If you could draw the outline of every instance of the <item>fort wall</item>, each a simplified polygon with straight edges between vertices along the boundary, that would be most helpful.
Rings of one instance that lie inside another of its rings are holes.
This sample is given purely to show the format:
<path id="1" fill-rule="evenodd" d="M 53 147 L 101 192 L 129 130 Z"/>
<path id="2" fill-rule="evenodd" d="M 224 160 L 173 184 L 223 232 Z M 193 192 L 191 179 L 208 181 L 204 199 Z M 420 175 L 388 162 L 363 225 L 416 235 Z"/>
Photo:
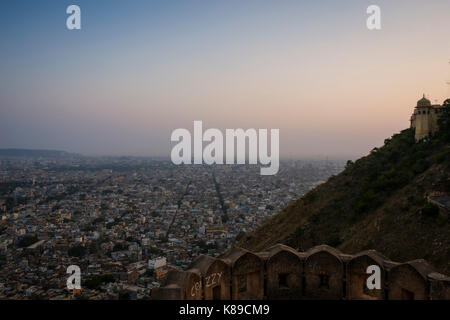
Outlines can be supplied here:
<path id="1" fill-rule="evenodd" d="M 255 253 L 239 248 L 233 248 L 217 258 L 202 255 L 192 262 L 187 271 L 171 270 L 162 286 L 153 290 L 151 299 L 172 300 L 214 300 L 289 299 L 302 300 L 315 299 L 352 300 L 357 299 L 372 300 L 450 300 L 450 277 L 437 273 L 434 268 L 424 260 L 416 260 L 403 263 L 393 262 L 372 249 L 352 255 L 344 254 L 334 248 L 324 245 L 316 246 L 305 252 L 299 252 L 285 245 L 279 244 L 260 252 Z M 366 280 L 370 275 L 366 271 L 369 265 L 376 265 L 380 268 L 381 289 L 367 289 Z"/>

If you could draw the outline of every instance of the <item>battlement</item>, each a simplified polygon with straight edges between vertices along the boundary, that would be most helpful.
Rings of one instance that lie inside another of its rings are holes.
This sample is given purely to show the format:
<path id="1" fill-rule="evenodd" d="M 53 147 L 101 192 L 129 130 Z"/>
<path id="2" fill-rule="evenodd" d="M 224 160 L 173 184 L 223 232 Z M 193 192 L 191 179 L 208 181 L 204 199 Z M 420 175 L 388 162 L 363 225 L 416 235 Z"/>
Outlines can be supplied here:
<path id="1" fill-rule="evenodd" d="M 378 300 L 450 300 L 450 277 L 437 273 L 434 268 L 424 260 L 416 260 L 403 263 L 393 262 L 374 250 L 363 251 L 354 255 L 345 254 L 334 248 L 324 245 L 316 246 L 305 252 L 299 252 L 292 248 L 281 244 L 278 244 L 261 252 L 256 253 L 240 248 L 233 248 L 217 258 L 201 255 L 194 260 L 186 271 L 169 271 L 163 286 L 153 289 L 152 299 L 161 300 L 205 300 L 292 299 L 303 300 L 314 299 L 351 300 L 355 299 Z M 381 289 L 368 289 L 365 282 L 369 276 L 366 272 L 369 265 L 378 265 L 381 271 Z"/>

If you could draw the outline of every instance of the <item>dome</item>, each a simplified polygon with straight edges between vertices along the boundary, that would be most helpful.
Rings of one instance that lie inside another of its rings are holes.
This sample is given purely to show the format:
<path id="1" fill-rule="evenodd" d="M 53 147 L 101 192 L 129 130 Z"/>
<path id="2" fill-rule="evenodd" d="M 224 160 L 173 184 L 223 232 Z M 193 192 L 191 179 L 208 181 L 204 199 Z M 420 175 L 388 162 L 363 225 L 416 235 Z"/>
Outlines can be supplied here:
<path id="1" fill-rule="evenodd" d="M 422 96 L 424 97 L 417 102 L 417 107 L 430 107 L 431 105 L 431 104 L 430 100 L 426 99 L 425 96 L 425 95 Z"/>

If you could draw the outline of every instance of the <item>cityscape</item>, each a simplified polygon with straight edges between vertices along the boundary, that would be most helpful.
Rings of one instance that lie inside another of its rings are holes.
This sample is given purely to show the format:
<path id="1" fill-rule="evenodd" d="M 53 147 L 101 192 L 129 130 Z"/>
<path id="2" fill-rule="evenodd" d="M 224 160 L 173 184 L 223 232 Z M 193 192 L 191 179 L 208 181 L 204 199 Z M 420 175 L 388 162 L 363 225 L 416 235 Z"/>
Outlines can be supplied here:
<path id="1" fill-rule="evenodd" d="M 352 300 L 450 300 L 450 48 L 448 43 L 450 0 L 366 1 L 282 1 L 266 0 L 222 1 L 92 0 L 2 1 L 0 77 L 0 303 L 35 317 L 38 308 L 17 308 L 18 304 L 43 306 L 46 315 L 94 316 L 88 306 L 98 306 L 102 318 L 108 312 L 163 314 L 163 318 L 224 318 L 247 315 L 279 319 L 278 313 L 293 314 L 327 310 L 335 313 L 356 314 Z M 349 312 L 325 307 L 328 301 L 349 301 Z"/>
<path id="2" fill-rule="evenodd" d="M 287 205 L 344 168 L 345 161 L 317 160 L 301 160 L 281 161 L 279 174 L 272 176 L 261 176 L 257 165 L 226 165 L 218 166 L 196 165 L 175 166 L 169 160 L 127 157 L 86 157 L 69 155 L 61 157 L 3 157 L 0 161 L 0 299 L 145 299 L 150 297 L 152 288 L 159 286 L 161 280 L 169 270 L 186 268 L 200 253 L 216 256 L 233 246 L 244 234 L 252 231 Z M 66 288 L 67 267 L 74 264 L 81 268 L 82 287 L 80 291 L 71 291 Z"/>

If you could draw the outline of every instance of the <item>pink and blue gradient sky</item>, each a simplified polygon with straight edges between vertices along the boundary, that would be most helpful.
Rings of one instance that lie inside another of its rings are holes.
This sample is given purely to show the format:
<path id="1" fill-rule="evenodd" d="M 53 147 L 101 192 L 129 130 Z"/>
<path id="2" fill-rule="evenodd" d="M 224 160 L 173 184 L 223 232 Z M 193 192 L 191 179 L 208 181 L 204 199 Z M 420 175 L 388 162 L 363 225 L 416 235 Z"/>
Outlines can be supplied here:
<path id="1" fill-rule="evenodd" d="M 354 0 L 342 1 L 267 1 L 263 0 L 193 1 L 19 1 L 5 0 L 0 12 L 0 147 L 59 149 L 92 155 L 133 155 L 170 156 L 170 134 L 176 127 L 192 130 L 193 120 L 202 120 L 205 128 L 280 128 L 280 153 L 282 157 L 323 157 L 356 158 L 382 144 L 385 138 L 409 126 L 409 117 L 417 100 L 425 93 L 432 101 L 442 102 L 448 93 L 450 46 L 450 0 L 421 1 L 417 0 L 375 1 Z M 82 12 L 82 31 L 66 30 L 66 6 L 78 3 Z M 369 31 L 366 27 L 366 8 L 372 4 L 380 5 L 382 15 L 382 31 Z"/>

